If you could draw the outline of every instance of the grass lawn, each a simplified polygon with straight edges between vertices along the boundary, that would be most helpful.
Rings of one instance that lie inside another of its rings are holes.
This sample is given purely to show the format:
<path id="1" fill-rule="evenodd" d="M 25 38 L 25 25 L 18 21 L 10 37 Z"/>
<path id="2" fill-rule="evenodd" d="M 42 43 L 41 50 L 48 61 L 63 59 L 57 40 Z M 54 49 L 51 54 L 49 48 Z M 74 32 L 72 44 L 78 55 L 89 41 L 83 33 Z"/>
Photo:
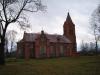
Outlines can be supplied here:
<path id="1" fill-rule="evenodd" d="M 17 59 L 17 60 L 13 58 L 14 59 L 7 59 L 6 61 L 6 65 L 4 66 L 0 66 L 0 75 L 100 75 L 100 56 L 82 56 L 78 57 L 63 57 L 59 58 L 43 59 L 32 59 L 25 61 L 27 60 L 21 59 Z"/>

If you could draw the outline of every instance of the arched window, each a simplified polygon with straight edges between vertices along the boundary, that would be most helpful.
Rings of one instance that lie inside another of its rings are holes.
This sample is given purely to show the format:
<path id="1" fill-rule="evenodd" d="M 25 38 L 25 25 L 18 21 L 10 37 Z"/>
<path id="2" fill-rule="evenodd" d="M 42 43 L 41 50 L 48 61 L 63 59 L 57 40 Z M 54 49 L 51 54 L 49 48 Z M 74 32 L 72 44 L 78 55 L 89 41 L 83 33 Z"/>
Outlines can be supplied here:
<path id="1" fill-rule="evenodd" d="M 64 56 L 64 46 L 62 44 L 60 47 L 60 55 L 63 56 Z"/>
<path id="2" fill-rule="evenodd" d="M 50 50 L 50 55 L 51 57 L 55 57 L 56 55 L 56 53 L 55 46 L 51 45 Z"/>
<path id="3" fill-rule="evenodd" d="M 45 57 L 46 55 L 46 38 L 43 36 L 41 36 L 40 41 L 40 55 L 41 57 Z"/>
<path id="4" fill-rule="evenodd" d="M 40 54 L 41 56 L 45 56 L 46 54 L 46 47 L 44 46 L 40 46 Z"/>

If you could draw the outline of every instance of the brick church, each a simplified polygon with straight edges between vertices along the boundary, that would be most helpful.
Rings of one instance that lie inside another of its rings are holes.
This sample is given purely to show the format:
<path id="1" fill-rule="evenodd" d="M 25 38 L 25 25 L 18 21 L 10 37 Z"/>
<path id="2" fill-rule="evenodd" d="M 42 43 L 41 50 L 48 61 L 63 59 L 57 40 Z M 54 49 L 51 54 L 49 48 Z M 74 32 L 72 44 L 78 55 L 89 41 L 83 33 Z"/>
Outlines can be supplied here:
<path id="1" fill-rule="evenodd" d="M 66 56 L 64 57 L 71 56 L 75 56 L 77 55 L 76 46 L 77 45 L 76 40 L 75 30 L 75 26 L 71 18 L 69 12 L 66 19 L 65 23 L 64 21 L 63 30 L 63 35 L 51 34 L 49 34 L 45 33 L 42 29 L 41 33 L 28 33 L 24 32 L 24 34 L 23 39 L 18 42 L 17 43 L 17 52 L 16 54 L 17 58 L 23 58 L 27 59 L 32 58 L 44 58 L 55 57 L 59 57 Z"/>

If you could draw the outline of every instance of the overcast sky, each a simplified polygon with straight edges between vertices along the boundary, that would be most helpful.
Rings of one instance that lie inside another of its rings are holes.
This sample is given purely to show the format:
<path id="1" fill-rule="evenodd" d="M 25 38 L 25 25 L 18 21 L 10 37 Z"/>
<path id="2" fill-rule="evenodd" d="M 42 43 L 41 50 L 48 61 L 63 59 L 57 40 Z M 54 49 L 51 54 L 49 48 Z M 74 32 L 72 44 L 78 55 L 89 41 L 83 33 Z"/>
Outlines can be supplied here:
<path id="1" fill-rule="evenodd" d="M 40 12 L 40 11 L 36 13 L 30 13 L 28 14 L 29 18 L 29 21 L 32 26 L 31 31 L 32 29 L 32 32 L 36 33 L 41 31 L 43 29 L 46 33 L 55 34 L 61 34 L 62 36 L 63 32 L 63 26 L 64 22 L 66 19 L 68 11 L 69 11 L 71 17 L 75 25 L 76 31 L 77 41 L 79 45 L 79 42 L 83 40 L 86 41 L 92 41 L 93 39 L 93 37 L 91 33 L 90 32 L 89 27 L 90 23 L 89 25 L 89 20 L 91 17 L 91 15 L 93 12 L 97 7 L 100 2 L 99 0 L 42 0 L 45 2 L 43 2 L 46 6 L 47 4 L 47 11 L 45 12 Z"/>

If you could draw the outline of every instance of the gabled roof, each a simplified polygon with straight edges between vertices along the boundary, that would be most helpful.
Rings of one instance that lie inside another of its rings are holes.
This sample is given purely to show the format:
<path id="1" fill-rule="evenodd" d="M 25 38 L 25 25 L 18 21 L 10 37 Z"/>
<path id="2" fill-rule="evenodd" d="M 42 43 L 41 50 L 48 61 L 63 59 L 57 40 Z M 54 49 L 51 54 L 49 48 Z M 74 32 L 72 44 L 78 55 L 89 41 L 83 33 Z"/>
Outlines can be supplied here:
<path id="1" fill-rule="evenodd" d="M 62 35 L 52 34 L 45 34 L 47 39 L 51 42 L 58 42 L 58 38 L 59 38 L 59 42 L 66 43 L 71 43 L 71 41 L 69 39 Z M 23 37 L 25 41 L 30 42 L 35 42 L 35 40 L 42 34 L 36 33 L 24 33 L 24 37 Z"/>

